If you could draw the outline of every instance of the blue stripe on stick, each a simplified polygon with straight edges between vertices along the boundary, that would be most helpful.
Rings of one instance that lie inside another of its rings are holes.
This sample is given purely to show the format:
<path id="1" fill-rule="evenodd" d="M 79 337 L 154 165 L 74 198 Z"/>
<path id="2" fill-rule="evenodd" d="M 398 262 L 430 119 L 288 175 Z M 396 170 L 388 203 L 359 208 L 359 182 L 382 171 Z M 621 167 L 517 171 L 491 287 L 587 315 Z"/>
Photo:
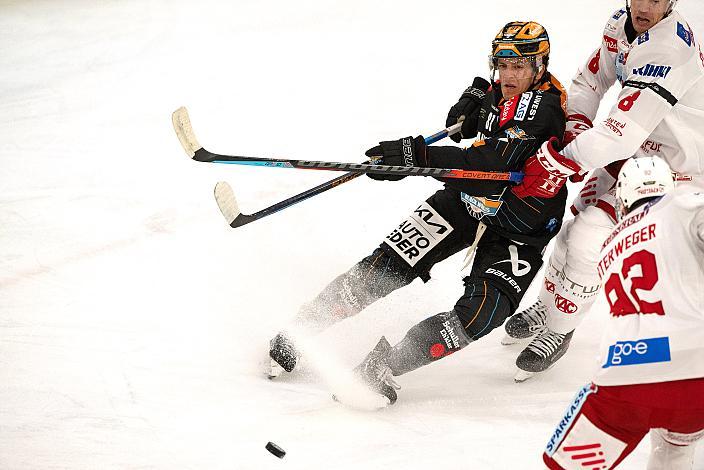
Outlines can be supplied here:
<path id="1" fill-rule="evenodd" d="M 231 164 L 253 166 L 275 167 L 284 168 L 295 168 L 292 164 L 288 162 L 281 162 L 259 161 L 233 161 L 217 160 L 213 160 L 213 163 Z"/>

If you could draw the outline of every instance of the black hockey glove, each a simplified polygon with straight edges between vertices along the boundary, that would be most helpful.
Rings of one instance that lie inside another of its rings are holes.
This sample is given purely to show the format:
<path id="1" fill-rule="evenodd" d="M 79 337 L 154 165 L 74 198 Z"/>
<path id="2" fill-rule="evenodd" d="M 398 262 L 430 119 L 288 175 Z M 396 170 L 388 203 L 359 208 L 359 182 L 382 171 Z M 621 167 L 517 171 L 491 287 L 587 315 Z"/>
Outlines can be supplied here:
<path id="1" fill-rule="evenodd" d="M 459 143 L 461 139 L 473 138 L 477 135 L 477 131 L 479 110 L 489 88 L 491 84 L 481 77 L 476 77 L 471 86 L 464 91 L 459 100 L 450 110 L 446 122 L 446 127 L 449 127 L 459 122 L 461 117 L 464 116 L 464 120 L 462 126 L 461 131 L 449 137 L 454 141 Z"/>
<path id="2" fill-rule="evenodd" d="M 377 159 L 377 163 L 381 165 L 400 166 L 404 166 L 408 167 L 415 166 L 427 166 L 427 149 L 424 138 L 421 136 L 414 138 L 410 136 L 394 141 L 383 141 L 378 145 L 366 151 L 364 154 L 372 159 Z M 406 175 L 394 175 L 367 173 L 370 178 L 377 180 L 397 181 L 403 179 Z"/>

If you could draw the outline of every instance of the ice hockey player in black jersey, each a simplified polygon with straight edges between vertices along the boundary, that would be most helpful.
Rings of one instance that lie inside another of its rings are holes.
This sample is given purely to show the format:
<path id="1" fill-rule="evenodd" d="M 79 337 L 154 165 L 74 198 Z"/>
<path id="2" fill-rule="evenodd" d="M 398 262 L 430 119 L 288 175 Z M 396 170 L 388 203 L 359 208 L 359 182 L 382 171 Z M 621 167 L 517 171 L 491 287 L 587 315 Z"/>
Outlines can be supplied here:
<path id="1" fill-rule="evenodd" d="M 427 281 L 435 264 L 464 249 L 474 249 L 474 262 L 469 276 L 464 278 L 464 292 L 451 310 L 431 316 L 411 328 L 401 342 L 392 347 L 384 337 L 356 370 L 371 388 L 387 397 L 392 404 L 396 399 L 395 383 L 391 377 L 403 374 L 456 352 L 501 325 L 516 309 L 527 288 L 540 269 L 545 246 L 560 229 L 567 193 L 565 189 L 554 198 L 518 198 L 512 191 L 512 183 L 504 181 L 443 179 L 445 186 L 430 197 L 390 233 L 373 253 L 334 280 L 311 302 L 303 305 L 295 322 L 313 331 L 319 331 L 360 311 L 375 301 L 418 278 Z M 461 138 L 477 138 L 471 147 L 426 146 L 422 136 L 383 142 L 366 152 L 369 157 L 381 157 L 382 164 L 450 168 L 486 171 L 515 171 L 521 169 L 526 159 L 535 153 L 542 143 L 553 137 L 561 139 L 565 129 L 565 90 L 547 70 L 550 47 L 547 31 L 536 22 L 511 22 L 503 27 L 492 42 L 492 84 L 478 76 L 448 113 L 447 126 L 462 122 L 461 135 L 452 136 L 458 143 Z M 293 370 L 300 355 L 285 329 L 271 341 L 272 375 Z M 375 180 L 396 180 L 404 177 L 369 174 Z"/>

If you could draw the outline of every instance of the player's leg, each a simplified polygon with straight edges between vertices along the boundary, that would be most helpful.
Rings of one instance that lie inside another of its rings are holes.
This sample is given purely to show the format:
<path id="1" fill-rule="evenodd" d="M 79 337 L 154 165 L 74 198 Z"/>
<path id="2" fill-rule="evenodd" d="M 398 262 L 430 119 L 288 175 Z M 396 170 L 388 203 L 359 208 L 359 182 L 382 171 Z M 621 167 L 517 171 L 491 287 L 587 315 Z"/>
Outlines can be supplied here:
<path id="1" fill-rule="evenodd" d="M 313 300 L 302 305 L 297 315 L 284 331 L 279 332 L 270 342 L 270 356 L 273 362 L 270 377 L 277 377 L 281 372 L 277 366 L 290 373 L 295 367 L 300 353 L 294 345 L 292 337 L 296 336 L 296 332 L 316 333 L 348 317 L 355 315 L 367 306 L 397 289 L 408 284 L 418 277 L 418 273 L 401 261 L 398 257 L 388 253 L 381 248 L 376 248 L 374 252 L 356 264 L 346 272 L 340 275 L 324 288 Z"/>
<path id="2" fill-rule="evenodd" d="M 590 206 L 566 223 L 556 238 L 555 246 L 547 267 L 539 297 L 539 305 L 534 309 L 542 309 L 545 320 L 545 326 L 517 358 L 516 364 L 520 370 L 516 378 L 520 380 L 522 376 L 543 371 L 550 367 L 566 353 L 574 330 L 582 320 L 596 299 L 600 282 L 596 268 L 602 243 L 610 234 L 614 226 L 613 221 L 607 213 L 595 206 Z M 508 321 L 506 327 L 507 334 L 518 336 L 511 324 L 522 323 L 521 319 L 530 315 L 518 314 Z M 521 374 L 522 370 L 529 374 Z"/>
<path id="3" fill-rule="evenodd" d="M 531 330 L 544 329 L 550 316 L 553 330 L 565 333 L 573 330 L 594 301 L 598 292 L 599 279 L 596 270 L 601 243 L 598 239 L 600 234 L 593 235 L 594 226 L 601 233 L 600 227 L 613 226 L 608 214 L 591 205 L 573 219 L 566 222 L 555 238 L 555 245 L 545 270 L 545 274 L 538 299 L 527 311 L 534 310 L 538 311 L 539 315 L 528 315 L 536 318 L 530 321 L 525 321 L 523 312 L 519 312 L 506 323 L 506 332 L 510 336 L 519 340 L 530 336 Z M 557 299 L 561 309 L 556 304 Z"/>
<path id="4" fill-rule="evenodd" d="M 615 398 L 608 390 L 620 387 L 597 387 L 591 384 L 581 388 L 570 404 L 551 437 L 543 454 L 543 460 L 548 468 L 557 469 L 614 468 L 629 454 L 633 451 L 648 431 L 648 420 L 650 413 L 650 408 L 637 405 Z"/>
<path id="5" fill-rule="evenodd" d="M 530 307 L 513 316 L 506 324 L 507 333 L 501 344 L 513 344 L 522 339 L 529 338 L 543 331 L 547 322 L 548 307 L 554 300 L 554 288 L 561 289 L 561 284 L 555 279 L 549 279 L 550 275 L 560 278 L 569 271 L 568 261 L 579 254 L 570 254 L 569 250 L 571 246 L 568 235 L 570 222 L 566 222 L 558 238 L 546 274 L 538 300 Z M 587 210 L 591 211 L 595 207 L 602 209 L 611 219 L 615 220 L 614 208 L 615 200 L 610 189 L 614 187 L 618 165 L 611 165 L 607 168 L 597 168 L 591 174 L 570 208 L 578 220 L 584 218 L 583 212 Z M 581 286 L 590 286 L 589 280 L 585 280 Z M 585 305 L 581 308 L 585 313 L 589 306 Z M 572 238 L 580 236 L 576 233 Z M 563 269 L 567 265 L 567 272 Z M 566 333 L 571 330 L 561 332 Z"/>
<path id="6" fill-rule="evenodd" d="M 650 434 L 651 442 L 651 449 L 647 469 L 650 470 L 689 470 L 693 468 L 695 450 L 697 441 L 704 435 L 704 430 L 693 433 L 678 433 L 661 428 L 656 428 L 651 430 Z"/>
<path id="7" fill-rule="evenodd" d="M 654 409 L 650 419 L 651 431 L 651 450 L 648 465 L 649 470 L 660 469 L 677 470 L 692 469 L 696 444 L 704 435 L 704 378 L 694 379 L 631 386 L 627 393 L 633 398 L 653 405 Z"/>
<path id="8" fill-rule="evenodd" d="M 465 293 L 453 310 L 433 315 L 413 326 L 399 343 L 392 347 L 385 347 L 386 339 L 382 338 L 377 346 L 355 370 L 364 372 L 360 376 L 372 390 L 384 395 L 393 403 L 397 398 L 392 377 L 404 374 L 441 359 L 462 349 L 475 339 L 469 336 L 473 333 L 481 336 L 500 324 L 510 313 L 511 306 L 507 296 L 493 286 L 488 285 L 484 282 L 470 282 L 466 287 Z M 470 310 L 475 315 L 469 315 Z M 466 330 L 465 324 L 470 324 Z M 374 353 L 383 350 L 381 354 Z M 496 324 L 491 326 L 493 320 Z"/>
<path id="9" fill-rule="evenodd" d="M 540 254 L 541 248 L 517 243 L 487 233 L 479 244 L 472 272 L 464 279 L 465 291 L 451 311 L 437 314 L 425 319 L 411 328 L 400 342 L 386 351 L 381 359 L 375 357 L 375 371 L 364 378 L 372 389 L 379 391 L 385 389 L 380 383 L 382 377 L 398 376 L 434 362 L 456 352 L 500 326 L 513 311 L 540 268 L 542 261 Z M 363 362 L 360 367 L 365 370 L 371 369 Z M 392 397 L 386 395 L 392 403 L 395 398 L 395 390 Z"/>
<path id="10" fill-rule="evenodd" d="M 273 361 L 270 376 L 280 375 L 281 371 L 277 366 L 289 372 L 295 367 L 299 354 L 292 339 L 295 331 L 304 331 L 308 334 L 322 331 L 333 324 L 358 313 L 372 303 L 419 277 L 425 281 L 429 279 L 429 272 L 433 265 L 469 245 L 478 223 L 468 215 L 464 206 L 459 203 L 459 196 L 447 190 L 440 190 L 421 205 L 387 236 L 379 248 L 330 283 L 311 301 L 303 305 L 290 325 L 270 341 L 270 356 Z"/>

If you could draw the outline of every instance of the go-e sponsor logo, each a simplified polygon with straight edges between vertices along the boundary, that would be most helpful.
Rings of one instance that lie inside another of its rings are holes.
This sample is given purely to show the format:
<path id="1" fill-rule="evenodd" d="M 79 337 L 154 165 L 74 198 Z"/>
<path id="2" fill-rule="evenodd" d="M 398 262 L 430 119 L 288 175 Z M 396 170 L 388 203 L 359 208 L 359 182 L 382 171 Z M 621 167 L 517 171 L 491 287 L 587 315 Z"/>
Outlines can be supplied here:
<path id="1" fill-rule="evenodd" d="M 608 354 L 606 362 L 601 368 L 607 368 L 617 366 L 625 366 L 652 363 L 667 362 L 671 360 L 669 341 L 668 337 L 653 338 L 641 339 L 633 341 L 619 341 L 609 347 Z"/>

